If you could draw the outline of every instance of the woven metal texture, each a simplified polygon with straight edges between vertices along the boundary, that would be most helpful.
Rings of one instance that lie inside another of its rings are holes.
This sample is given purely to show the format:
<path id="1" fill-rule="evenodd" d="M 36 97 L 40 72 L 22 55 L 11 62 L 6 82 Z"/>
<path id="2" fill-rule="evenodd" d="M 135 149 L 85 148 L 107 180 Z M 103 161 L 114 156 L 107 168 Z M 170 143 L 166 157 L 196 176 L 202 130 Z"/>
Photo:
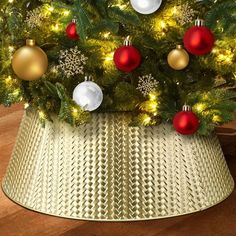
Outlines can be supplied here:
<path id="1" fill-rule="evenodd" d="M 234 183 L 226 164 L 217 136 L 201 137 L 197 135 L 189 136 L 183 136 L 176 133 L 170 125 L 164 124 L 157 127 L 129 127 L 130 115 L 125 113 L 93 114 L 91 123 L 75 128 L 59 121 L 55 118 L 53 123 L 47 122 L 45 128 L 41 127 L 36 113 L 31 113 L 23 118 L 16 143 L 8 169 L 2 185 L 7 196 L 16 202 L 30 209 L 48 214 L 69 218 L 111 221 L 120 221 L 156 219 L 186 214 L 202 210 L 212 206 L 222 201 L 233 191 Z"/>

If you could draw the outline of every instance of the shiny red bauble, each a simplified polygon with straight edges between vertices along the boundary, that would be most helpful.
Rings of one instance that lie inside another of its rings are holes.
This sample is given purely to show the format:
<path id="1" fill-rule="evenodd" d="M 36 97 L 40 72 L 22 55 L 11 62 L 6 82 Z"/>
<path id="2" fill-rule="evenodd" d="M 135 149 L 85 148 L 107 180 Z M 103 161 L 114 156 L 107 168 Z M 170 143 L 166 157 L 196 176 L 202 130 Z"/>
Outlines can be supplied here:
<path id="1" fill-rule="evenodd" d="M 199 120 L 197 116 L 191 111 L 181 111 L 176 114 L 173 120 L 173 125 L 176 131 L 181 134 L 186 135 L 191 135 L 198 131 L 199 124 Z"/>
<path id="2" fill-rule="evenodd" d="M 204 55 L 210 52 L 211 52 L 212 49 L 214 45 L 214 41 L 215 41 L 213 33 L 205 26 L 193 26 L 187 30 L 184 36 L 184 45 L 188 52 L 189 52 L 194 55 Z"/>
<path id="3" fill-rule="evenodd" d="M 66 29 L 66 34 L 69 39 L 73 40 L 77 40 L 79 39 L 79 35 L 77 33 L 76 24 L 75 22 L 71 22 L 70 25 L 69 23 Z"/>
<path id="4" fill-rule="evenodd" d="M 140 65 L 141 61 L 141 55 L 138 49 L 131 45 L 127 46 L 124 45 L 117 49 L 114 54 L 114 62 L 117 68 L 118 69 L 124 72 L 130 72 L 136 69 Z"/>

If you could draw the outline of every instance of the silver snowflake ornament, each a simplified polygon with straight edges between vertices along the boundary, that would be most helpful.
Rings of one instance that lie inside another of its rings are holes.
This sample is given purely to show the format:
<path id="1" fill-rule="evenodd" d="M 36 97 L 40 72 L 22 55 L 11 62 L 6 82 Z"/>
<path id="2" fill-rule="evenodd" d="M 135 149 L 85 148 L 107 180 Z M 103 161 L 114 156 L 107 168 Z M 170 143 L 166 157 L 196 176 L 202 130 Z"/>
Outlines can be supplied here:
<path id="1" fill-rule="evenodd" d="M 156 90 L 158 85 L 158 83 L 150 73 L 149 75 L 141 76 L 139 78 L 138 87 L 137 85 L 137 90 L 138 90 L 145 96 L 149 95 L 151 92 Z"/>
<path id="2" fill-rule="evenodd" d="M 185 24 L 193 22 L 194 18 L 195 20 L 195 14 L 198 12 L 193 9 L 192 8 L 189 4 L 190 3 L 186 3 L 182 5 L 176 7 L 176 14 L 174 15 L 174 19 L 181 25 L 185 25 Z"/>
<path id="3" fill-rule="evenodd" d="M 61 50 L 60 53 L 59 60 L 59 64 L 58 68 L 61 69 L 66 76 L 68 78 L 72 76 L 80 74 L 84 74 L 84 67 L 88 58 L 79 51 L 77 45 L 76 47 L 69 49 L 65 50 Z"/>
<path id="4" fill-rule="evenodd" d="M 41 27 L 46 17 L 46 16 L 43 12 L 41 7 L 37 7 L 39 8 L 36 8 L 30 11 L 27 11 L 25 22 L 28 26 L 28 27 L 32 29 L 36 27 Z"/>

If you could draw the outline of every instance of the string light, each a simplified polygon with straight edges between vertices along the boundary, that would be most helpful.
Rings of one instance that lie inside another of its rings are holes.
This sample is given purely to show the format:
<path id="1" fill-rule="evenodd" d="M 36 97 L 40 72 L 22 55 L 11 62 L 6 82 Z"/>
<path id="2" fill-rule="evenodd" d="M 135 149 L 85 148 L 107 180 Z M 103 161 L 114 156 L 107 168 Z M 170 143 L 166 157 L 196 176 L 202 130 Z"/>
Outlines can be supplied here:
<path id="1" fill-rule="evenodd" d="M 63 15 L 66 16 L 68 16 L 70 13 L 70 11 L 66 10 L 64 12 L 63 10 Z"/>
<path id="2" fill-rule="evenodd" d="M 160 25 L 163 30 L 166 26 L 166 23 L 163 21 L 162 22 L 161 20 Z"/>
<path id="3" fill-rule="evenodd" d="M 145 114 L 143 116 L 143 124 L 145 125 L 149 125 L 151 121 L 151 117 L 149 115 Z"/>
<path id="4" fill-rule="evenodd" d="M 127 5 L 117 2 L 119 3 L 112 6 L 117 7 L 121 9 L 122 10 L 123 10 L 128 7 L 127 6 Z"/>
<path id="5" fill-rule="evenodd" d="M 175 14 L 179 13 L 177 8 L 175 5 L 173 8 L 173 6 L 165 10 L 165 14 L 162 14 L 158 15 L 158 17 L 153 18 L 153 22 L 152 24 L 153 32 L 154 30 L 156 36 L 155 37 L 159 39 L 160 38 L 166 37 L 167 32 L 168 32 L 167 28 L 169 27 L 173 27 L 178 28 L 179 26 L 176 22 L 176 21 L 173 16 L 173 15 L 177 15 Z"/>
<path id="6" fill-rule="evenodd" d="M 234 77 L 233 77 L 236 81 L 236 73 L 233 73 L 233 74 Z"/>
<path id="7" fill-rule="evenodd" d="M 48 11 L 53 12 L 54 11 L 54 7 L 50 6 L 48 9 Z"/>
<path id="8" fill-rule="evenodd" d="M 234 59 L 234 52 L 233 54 L 231 50 L 223 49 L 222 47 L 221 49 L 215 48 L 212 51 L 213 54 L 215 54 L 216 63 L 217 62 L 220 64 L 232 64 Z"/>
<path id="9" fill-rule="evenodd" d="M 39 118 L 43 120 L 47 119 L 46 118 L 46 115 L 43 111 L 39 111 Z"/>
<path id="10" fill-rule="evenodd" d="M 234 55 L 232 54 L 230 53 L 232 52 L 227 51 L 229 52 L 224 52 L 227 54 L 219 54 L 216 59 L 217 61 L 223 64 L 231 64 L 233 60 Z"/>
<path id="11" fill-rule="evenodd" d="M 220 116 L 218 115 L 214 115 L 212 119 L 213 122 L 216 123 L 220 123 L 222 121 Z"/>
<path id="12" fill-rule="evenodd" d="M 159 116 L 158 115 L 159 104 L 157 100 L 158 100 L 158 96 L 161 95 L 156 91 L 154 91 L 148 94 L 148 96 L 149 100 L 146 101 L 142 103 L 139 107 L 141 111 L 146 112 L 140 117 L 143 125 L 148 126 L 148 125 L 152 125 L 156 124 L 156 119 L 152 120 L 152 116 L 153 117 Z"/>
<path id="13" fill-rule="evenodd" d="M 167 34 L 163 31 L 166 27 L 167 29 L 167 27 L 166 23 L 162 20 L 161 21 L 158 19 L 157 18 L 154 22 L 153 27 L 154 31 L 155 31 L 158 38 L 163 37 Z"/>
<path id="14" fill-rule="evenodd" d="M 14 50 L 15 50 L 13 46 L 9 46 L 8 48 L 10 53 L 14 52 Z"/>
<path id="15" fill-rule="evenodd" d="M 110 53 L 107 57 L 106 55 L 105 61 L 112 61 L 113 60 L 114 52 Z"/>
<path id="16" fill-rule="evenodd" d="M 218 53 L 218 49 L 214 48 L 212 51 L 213 55 L 214 54 Z"/>
<path id="17" fill-rule="evenodd" d="M 51 72 L 55 74 L 58 74 L 58 70 L 56 66 L 54 66 L 51 68 Z"/>
<path id="18" fill-rule="evenodd" d="M 113 65 L 113 62 L 114 52 L 109 53 L 105 58 L 104 63 L 105 67 L 106 66 L 110 65 L 112 63 Z"/>
<path id="19" fill-rule="evenodd" d="M 75 118 L 78 114 L 78 109 L 76 108 L 72 108 L 72 114 Z"/>
<path id="20" fill-rule="evenodd" d="M 157 112 L 158 104 L 157 102 L 151 101 L 150 100 L 148 107 L 148 111 L 151 113 L 156 113 Z"/>
<path id="21" fill-rule="evenodd" d="M 56 32 L 58 32 L 60 29 L 58 24 L 56 24 L 52 26 L 52 30 Z"/>
<path id="22" fill-rule="evenodd" d="M 149 94 L 149 97 L 150 101 L 155 101 L 157 99 L 157 95 L 153 92 Z"/>
<path id="23" fill-rule="evenodd" d="M 103 36 L 105 39 L 109 38 L 109 37 L 111 33 L 112 32 L 107 32 L 103 34 Z"/>
<path id="24" fill-rule="evenodd" d="M 5 83 L 8 85 L 10 85 L 12 82 L 12 78 L 13 77 L 9 76 L 5 79 Z"/>
<path id="25" fill-rule="evenodd" d="M 177 7 L 175 7 L 177 6 L 173 7 L 172 12 L 173 15 L 176 15 L 178 11 L 177 12 Z"/>
<path id="26" fill-rule="evenodd" d="M 202 98 L 204 101 L 208 101 L 209 99 L 209 98 L 208 94 L 204 94 L 202 97 Z"/>
<path id="27" fill-rule="evenodd" d="M 14 97 L 18 97 L 20 93 L 20 89 L 15 89 L 12 93 L 12 94 Z"/>
<path id="28" fill-rule="evenodd" d="M 24 105 L 24 109 L 26 109 L 30 106 L 29 103 L 25 103 Z"/>
<path id="29" fill-rule="evenodd" d="M 207 105 L 202 103 L 200 103 L 196 104 L 193 108 L 195 110 L 199 112 L 203 112 L 207 107 Z"/>

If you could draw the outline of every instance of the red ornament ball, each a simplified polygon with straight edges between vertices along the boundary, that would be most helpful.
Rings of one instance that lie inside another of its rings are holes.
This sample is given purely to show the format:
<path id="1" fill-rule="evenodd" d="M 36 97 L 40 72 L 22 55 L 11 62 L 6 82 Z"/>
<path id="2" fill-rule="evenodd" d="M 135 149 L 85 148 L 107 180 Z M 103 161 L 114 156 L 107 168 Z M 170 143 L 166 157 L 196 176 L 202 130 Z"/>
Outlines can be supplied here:
<path id="1" fill-rule="evenodd" d="M 137 49 L 133 46 L 126 46 L 124 45 L 117 49 L 114 54 L 114 62 L 117 68 L 118 69 L 124 72 L 130 72 L 136 69 L 141 63 L 141 55 L 138 49 Z"/>
<path id="2" fill-rule="evenodd" d="M 204 55 L 210 53 L 214 45 L 214 41 L 215 41 L 213 33 L 205 26 L 193 26 L 187 30 L 184 36 L 184 45 L 188 52 L 189 52 L 194 55 Z"/>
<path id="3" fill-rule="evenodd" d="M 173 120 L 173 125 L 176 131 L 181 134 L 186 135 L 191 135 L 198 131 L 199 124 L 199 120 L 197 116 L 191 111 L 181 111 L 176 114 Z"/>
<path id="4" fill-rule="evenodd" d="M 75 22 L 71 22 L 67 27 L 66 30 L 66 34 L 69 39 L 73 40 L 77 40 L 79 39 L 79 35 L 77 33 L 76 24 Z"/>

